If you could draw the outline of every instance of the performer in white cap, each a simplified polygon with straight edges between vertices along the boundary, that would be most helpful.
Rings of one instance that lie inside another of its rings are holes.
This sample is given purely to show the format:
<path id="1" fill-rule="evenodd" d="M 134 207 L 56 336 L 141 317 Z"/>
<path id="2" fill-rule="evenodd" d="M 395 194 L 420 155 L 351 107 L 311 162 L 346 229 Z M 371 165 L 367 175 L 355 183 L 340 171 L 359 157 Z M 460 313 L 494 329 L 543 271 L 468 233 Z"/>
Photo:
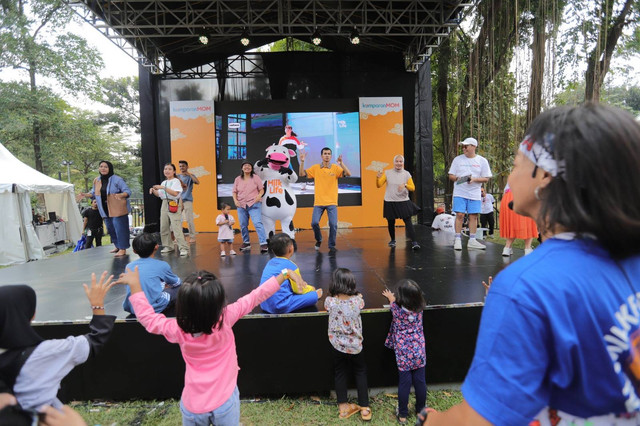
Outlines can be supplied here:
<path id="1" fill-rule="evenodd" d="M 492 175 L 488 162 L 484 157 L 476 154 L 476 150 L 478 143 L 476 139 L 470 137 L 459 143 L 463 149 L 463 154 L 458 156 L 454 159 L 448 172 L 450 180 L 454 181 L 453 200 L 452 210 L 456 213 L 454 250 L 462 250 L 461 231 L 465 213 L 469 214 L 469 240 L 467 248 L 483 249 L 487 247 L 476 240 L 476 233 L 478 222 L 478 215 L 481 211 L 481 187 L 483 183 L 487 182 Z"/>

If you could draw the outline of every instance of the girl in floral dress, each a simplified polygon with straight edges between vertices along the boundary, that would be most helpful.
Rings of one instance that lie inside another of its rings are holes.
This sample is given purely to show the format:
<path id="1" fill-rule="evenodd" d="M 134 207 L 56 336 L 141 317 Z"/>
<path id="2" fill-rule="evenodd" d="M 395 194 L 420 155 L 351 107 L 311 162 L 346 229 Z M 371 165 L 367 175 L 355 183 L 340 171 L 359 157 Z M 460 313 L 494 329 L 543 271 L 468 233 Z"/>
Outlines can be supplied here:
<path id="1" fill-rule="evenodd" d="M 399 281 L 397 288 L 397 299 L 388 288 L 382 294 L 389 300 L 392 317 L 392 323 L 386 340 L 385 346 L 395 351 L 397 365 L 399 372 L 397 420 L 401 424 L 406 424 L 408 413 L 408 401 L 412 383 L 415 390 L 416 398 L 415 412 L 419 413 L 426 403 L 426 383 L 425 374 L 426 358 L 425 341 L 423 327 L 423 311 L 425 303 L 422 292 L 415 281 L 407 279 Z"/>
<path id="2" fill-rule="evenodd" d="M 349 269 L 339 268 L 334 271 L 329 291 L 329 295 L 325 300 L 324 305 L 329 314 L 328 337 L 333 348 L 335 383 L 336 392 L 339 409 L 339 418 L 346 419 L 359 412 L 364 421 L 372 420 L 372 413 L 369 405 L 366 366 L 362 349 L 362 324 L 360 312 L 364 305 L 362 295 L 356 291 L 356 285 L 355 278 Z M 353 370 L 358 394 L 358 405 L 347 403 L 347 375 L 350 368 Z"/>

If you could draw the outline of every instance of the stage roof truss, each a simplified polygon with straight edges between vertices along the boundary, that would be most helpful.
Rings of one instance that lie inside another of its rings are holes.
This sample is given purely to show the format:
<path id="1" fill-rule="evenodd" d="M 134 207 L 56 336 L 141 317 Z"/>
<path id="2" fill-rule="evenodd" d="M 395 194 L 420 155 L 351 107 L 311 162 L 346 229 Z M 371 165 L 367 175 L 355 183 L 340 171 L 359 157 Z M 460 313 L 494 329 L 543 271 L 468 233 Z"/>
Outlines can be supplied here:
<path id="1" fill-rule="evenodd" d="M 432 53 L 459 23 L 464 9 L 473 6 L 476 1 L 450 0 L 402 0 L 390 1 L 368 0 L 265 0 L 259 1 L 219 0 L 201 1 L 189 0 L 175 1 L 153 0 L 67 0 L 68 5 L 84 20 L 92 25 L 135 60 L 153 73 L 176 73 L 184 76 L 191 71 L 195 78 L 203 71 L 193 71 L 217 60 L 237 56 L 257 47 L 287 37 L 292 37 L 307 41 L 316 30 L 321 34 L 323 47 L 337 52 L 400 52 L 404 55 L 406 71 L 415 71 Z M 349 42 L 349 35 L 354 29 L 359 33 L 361 42 L 356 47 Z M 251 41 L 249 46 L 241 46 L 240 37 L 246 29 Z M 209 43 L 203 45 L 197 38 L 206 34 Z"/>

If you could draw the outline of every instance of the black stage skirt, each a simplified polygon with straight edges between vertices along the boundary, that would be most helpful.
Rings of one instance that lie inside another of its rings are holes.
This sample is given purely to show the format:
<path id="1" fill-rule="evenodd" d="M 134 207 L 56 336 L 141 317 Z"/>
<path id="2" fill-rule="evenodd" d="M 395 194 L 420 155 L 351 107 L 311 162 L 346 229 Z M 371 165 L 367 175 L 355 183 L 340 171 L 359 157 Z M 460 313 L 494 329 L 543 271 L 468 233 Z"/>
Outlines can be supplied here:
<path id="1" fill-rule="evenodd" d="M 396 202 L 384 201 L 383 213 L 383 217 L 387 219 L 405 219 L 410 217 L 418 213 L 421 209 L 414 203 L 410 200 Z"/>

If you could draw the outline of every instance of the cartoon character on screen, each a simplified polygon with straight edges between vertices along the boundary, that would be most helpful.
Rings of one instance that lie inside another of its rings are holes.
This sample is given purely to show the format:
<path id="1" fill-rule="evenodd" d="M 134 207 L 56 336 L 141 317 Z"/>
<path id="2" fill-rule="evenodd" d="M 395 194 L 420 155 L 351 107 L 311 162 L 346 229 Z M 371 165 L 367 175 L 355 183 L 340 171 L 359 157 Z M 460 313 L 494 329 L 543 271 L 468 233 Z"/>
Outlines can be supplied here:
<path id="1" fill-rule="evenodd" d="M 296 196 L 292 189 L 291 185 L 297 181 L 298 175 L 289 167 L 291 158 L 297 156 L 294 151 L 282 145 L 271 145 L 266 149 L 267 153 L 265 158 L 256 162 L 254 169 L 256 174 L 264 181 L 264 192 L 261 210 L 263 223 L 268 239 L 275 234 L 275 222 L 279 220 L 284 233 L 295 239 L 295 232 L 292 222 L 297 206 Z"/>

